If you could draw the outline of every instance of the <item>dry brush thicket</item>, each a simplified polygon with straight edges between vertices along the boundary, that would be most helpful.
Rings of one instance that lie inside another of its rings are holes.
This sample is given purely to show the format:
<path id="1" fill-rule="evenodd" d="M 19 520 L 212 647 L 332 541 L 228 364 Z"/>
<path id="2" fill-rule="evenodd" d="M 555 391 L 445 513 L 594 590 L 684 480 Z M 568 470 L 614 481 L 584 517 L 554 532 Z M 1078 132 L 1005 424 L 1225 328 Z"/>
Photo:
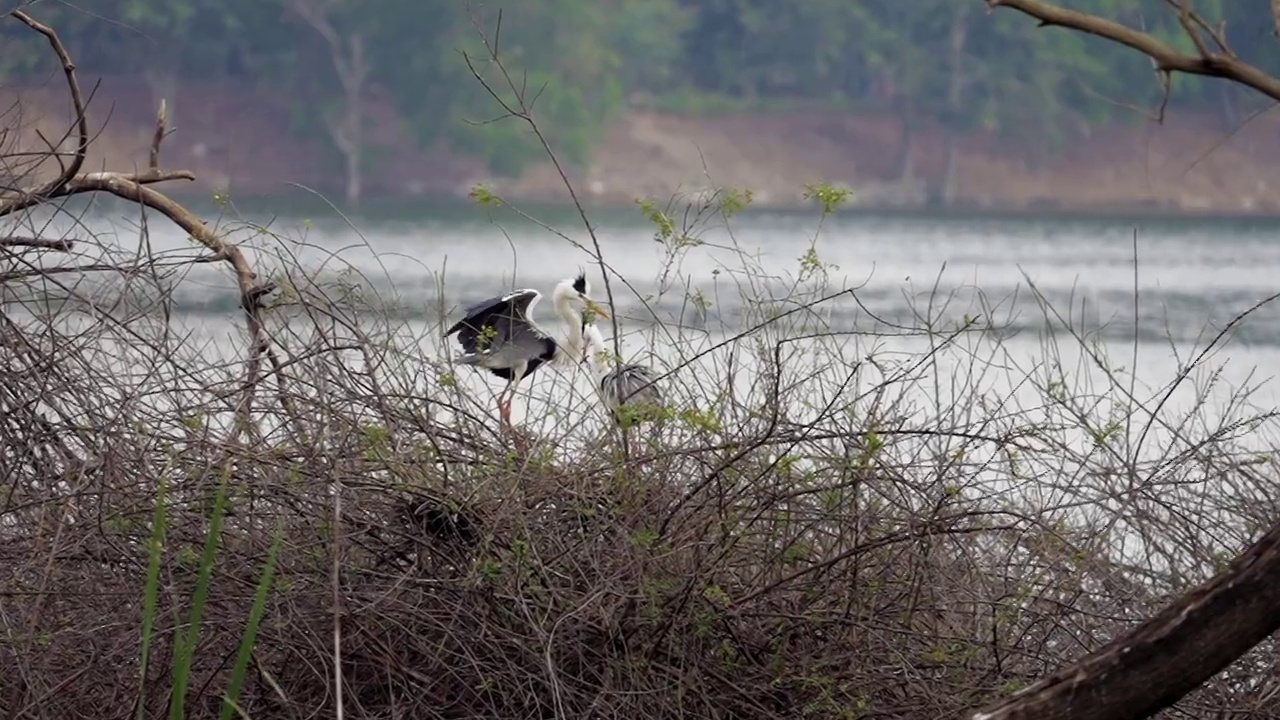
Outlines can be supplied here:
<path id="1" fill-rule="evenodd" d="M 263 231 L 248 254 L 152 186 L 189 175 L 161 170 L 162 109 L 149 170 L 135 173 L 83 172 L 90 132 L 72 66 L 52 31 L 18 13 L 58 51 L 80 122 L 42 153 L 6 147 L 6 169 L 0 350 L 0 707 L 7 718 L 163 717 L 176 684 L 192 718 L 234 711 L 251 718 L 860 718 L 950 718 L 1020 688 L 1103 645 L 1217 570 L 1277 514 L 1274 460 L 1259 451 L 1272 418 L 1251 414 L 1243 391 L 1215 415 L 1212 372 L 1181 406 L 1160 399 L 1198 381 L 1190 368 L 1166 387 L 1143 390 L 1104 356 L 1085 354 L 1101 384 L 1087 384 L 1048 343 L 1044 362 L 1028 368 L 1004 348 L 994 306 L 957 321 L 943 297 L 926 297 L 912 323 L 879 322 L 861 335 L 832 330 L 831 310 L 857 308 L 857 290 L 838 287 L 816 255 L 786 278 L 743 253 L 740 267 L 723 269 L 720 293 L 741 299 L 740 333 L 716 344 L 673 324 L 653 326 L 650 341 L 689 343 L 664 379 L 674 407 L 659 429 L 596 433 L 601 421 L 530 424 L 531 443 L 520 453 L 482 415 L 492 406 L 438 360 L 446 350 L 415 335 L 352 273 L 319 273 L 293 255 L 298 244 Z M 194 266 L 225 268 L 241 299 L 242 345 L 230 354 L 191 344 L 168 304 Z M 1268 641 L 1178 704 L 1167 717 L 1276 716 L 1273 645 Z M 88 193 L 115 195 L 140 223 L 136 242 L 43 236 L 47 219 L 75 211 L 60 199 Z M 680 258 L 698 250 L 697 228 L 731 215 L 723 195 L 655 215 L 671 266 L 658 287 L 681 294 Z M 237 698 L 225 703 L 267 560 L 275 567 Z M 194 242 L 183 254 L 150 252 L 146 227 L 174 221 Z M 174 682 L 193 608 L 202 611 L 189 676 Z M 1094 351 L 1091 340 L 1043 307 L 1060 340 Z M 202 561 L 213 520 L 220 522 L 212 568 Z M 595 402 L 580 393 L 563 400 L 565 414 Z M 995 375 L 1022 394 L 986 390 Z"/>

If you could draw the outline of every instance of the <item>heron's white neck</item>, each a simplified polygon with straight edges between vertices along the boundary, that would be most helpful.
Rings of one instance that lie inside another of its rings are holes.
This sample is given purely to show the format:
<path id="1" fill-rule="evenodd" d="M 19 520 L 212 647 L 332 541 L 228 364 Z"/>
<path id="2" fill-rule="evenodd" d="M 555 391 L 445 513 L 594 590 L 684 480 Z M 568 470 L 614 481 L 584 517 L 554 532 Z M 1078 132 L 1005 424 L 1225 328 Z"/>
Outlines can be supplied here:
<path id="1" fill-rule="evenodd" d="M 555 311 L 566 325 L 566 339 L 561 343 L 556 358 L 564 362 L 575 363 L 581 359 L 583 350 L 582 313 L 575 308 L 568 296 L 557 296 L 553 303 Z"/>
<path id="2" fill-rule="evenodd" d="M 597 378 L 609 372 L 610 368 L 606 356 L 607 350 L 603 336 L 598 328 L 593 324 L 588 324 L 585 329 L 585 335 L 583 339 L 583 350 L 592 374 Z"/>

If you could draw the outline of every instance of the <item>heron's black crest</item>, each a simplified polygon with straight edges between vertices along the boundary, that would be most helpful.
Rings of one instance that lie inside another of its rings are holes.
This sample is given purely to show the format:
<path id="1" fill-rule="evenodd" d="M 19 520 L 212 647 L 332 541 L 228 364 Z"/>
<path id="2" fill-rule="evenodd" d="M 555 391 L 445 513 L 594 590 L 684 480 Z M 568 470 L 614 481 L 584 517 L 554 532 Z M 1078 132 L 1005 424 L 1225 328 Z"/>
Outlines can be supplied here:
<path id="1" fill-rule="evenodd" d="M 572 287 L 576 292 L 585 294 L 587 289 L 586 286 L 586 279 L 584 270 L 580 272 L 574 280 Z"/>

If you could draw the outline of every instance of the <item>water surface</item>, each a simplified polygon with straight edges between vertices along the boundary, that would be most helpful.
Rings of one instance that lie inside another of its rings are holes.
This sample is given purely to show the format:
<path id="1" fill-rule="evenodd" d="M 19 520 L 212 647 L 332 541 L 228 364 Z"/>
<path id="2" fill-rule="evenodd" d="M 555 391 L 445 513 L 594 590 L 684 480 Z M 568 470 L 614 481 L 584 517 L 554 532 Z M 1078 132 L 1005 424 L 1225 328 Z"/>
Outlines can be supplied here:
<path id="1" fill-rule="evenodd" d="M 440 323 L 456 319 L 459 306 L 516 287 L 535 287 L 547 296 L 555 282 L 586 269 L 598 299 L 606 294 L 593 251 L 597 240 L 606 262 L 625 355 L 669 370 L 688 360 L 677 376 L 687 395 L 710 391 L 731 370 L 744 388 L 752 388 L 753 347 L 731 344 L 690 361 L 692 356 L 802 301 L 845 290 L 850 292 L 761 331 L 771 344 L 788 335 L 822 332 L 823 353 L 788 347 L 788 363 L 837 368 L 868 360 L 907 362 L 948 336 L 951 342 L 916 383 L 935 409 L 958 397 L 972 397 L 973 387 L 956 390 L 958 376 L 1031 406 L 1043 401 L 1043 388 L 1058 373 L 1068 385 L 1114 395 L 1102 367 L 1124 376 L 1144 402 L 1155 402 L 1204 347 L 1237 316 L 1280 289 L 1280 225 L 1270 221 L 896 215 L 749 212 L 726 221 L 713 213 L 692 219 L 677 206 L 671 214 L 698 243 L 676 248 L 655 238 L 655 228 L 636 211 L 594 212 L 595 242 L 571 211 L 538 209 L 549 229 L 500 207 L 376 213 L 347 217 L 318 205 L 290 215 L 202 207 L 203 216 L 244 247 L 263 276 L 289 267 L 364 285 L 364 298 L 386 303 L 409 343 L 418 343 L 423 359 L 446 357 L 452 350 L 439 340 Z M 1280 313 L 1266 305 L 1235 327 L 1170 400 L 1170 409 L 1196 402 L 1213 370 L 1218 408 L 1241 386 L 1252 386 L 1251 407 L 1263 413 L 1277 406 L 1272 374 L 1280 355 Z M 171 289 L 171 323 L 229 358 L 241 355 L 245 343 L 232 277 L 219 263 L 182 268 L 165 281 Z M 75 219 L 60 216 L 51 222 L 74 236 L 96 235 L 103 247 L 89 247 L 84 254 L 128 259 L 140 251 L 185 258 L 199 253 L 191 241 L 160 217 L 141 218 L 134 207 L 98 200 Z M 534 412 L 557 380 L 543 372 L 517 407 L 517 417 Z M 466 371 L 458 379 L 477 390 L 496 391 L 502 383 L 488 374 Z M 559 329 L 546 299 L 534 311 L 540 323 Z M 119 287 L 108 282 L 91 296 L 104 304 Z M 966 321 L 983 332 L 950 335 Z M 18 232 L 49 234 L 53 228 L 28 227 Z"/>

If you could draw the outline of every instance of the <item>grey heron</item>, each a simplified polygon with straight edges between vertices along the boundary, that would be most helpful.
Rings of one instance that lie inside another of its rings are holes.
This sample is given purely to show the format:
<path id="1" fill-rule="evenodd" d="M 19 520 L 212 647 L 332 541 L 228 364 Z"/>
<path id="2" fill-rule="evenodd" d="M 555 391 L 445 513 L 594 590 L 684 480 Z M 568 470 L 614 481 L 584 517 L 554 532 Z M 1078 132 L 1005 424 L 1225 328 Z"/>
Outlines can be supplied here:
<path id="1" fill-rule="evenodd" d="M 603 403 L 617 424 L 622 425 L 629 413 L 624 408 L 640 410 L 655 410 L 662 407 L 664 399 L 661 389 L 656 383 L 657 377 L 652 369 L 642 364 L 627 363 L 614 366 L 610 359 L 602 334 L 594 324 L 584 322 L 582 327 L 584 354 L 583 360 L 588 363 L 594 377 L 596 386 Z"/>
<path id="2" fill-rule="evenodd" d="M 583 272 L 576 277 L 559 281 L 552 293 L 553 308 L 567 326 L 567 338 L 559 342 L 528 316 L 542 294 L 534 289 L 521 289 L 480 301 L 466 308 L 464 317 L 444 332 L 445 339 L 456 333 L 465 353 L 452 359 L 452 363 L 481 367 L 506 380 L 507 385 L 499 396 L 499 408 L 502 420 L 510 425 L 510 404 L 520 382 L 548 362 L 569 365 L 581 357 L 583 313 L 579 306 L 608 319 L 609 314 L 589 297 L 590 287 Z"/>

